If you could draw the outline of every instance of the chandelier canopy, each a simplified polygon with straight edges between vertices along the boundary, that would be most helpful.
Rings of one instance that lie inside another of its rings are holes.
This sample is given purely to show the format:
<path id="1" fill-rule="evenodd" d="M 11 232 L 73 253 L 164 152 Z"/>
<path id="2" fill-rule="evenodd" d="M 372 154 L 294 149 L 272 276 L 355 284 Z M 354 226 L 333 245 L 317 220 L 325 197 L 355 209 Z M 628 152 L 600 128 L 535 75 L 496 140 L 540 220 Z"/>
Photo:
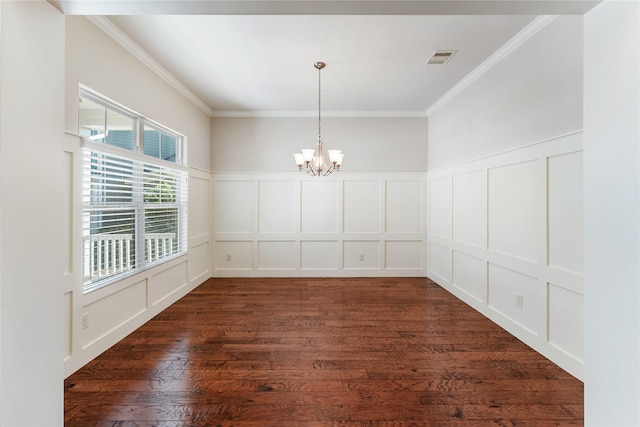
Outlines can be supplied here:
<path id="1" fill-rule="evenodd" d="M 294 157 L 300 171 L 306 171 L 309 175 L 316 176 L 326 176 L 335 171 L 339 171 L 344 155 L 340 150 L 327 150 L 329 157 L 328 162 L 323 150 L 323 144 L 321 138 L 321 70 L 327 65 L 323 62 L 317 62 L 313 65 L 318 71 L 318 140 L 315 149 L 302 149 L 300 154 L 295 152 Z"/>

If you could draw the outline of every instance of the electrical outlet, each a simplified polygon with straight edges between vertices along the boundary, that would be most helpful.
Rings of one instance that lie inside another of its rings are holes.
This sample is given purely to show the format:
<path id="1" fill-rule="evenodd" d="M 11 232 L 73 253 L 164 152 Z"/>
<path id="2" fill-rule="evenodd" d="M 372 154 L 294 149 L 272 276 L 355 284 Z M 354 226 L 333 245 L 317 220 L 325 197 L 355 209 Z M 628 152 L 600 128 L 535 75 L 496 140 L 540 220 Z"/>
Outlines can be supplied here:
<path id="1" fill-rule="evenodd" d="M 226 256 L 226 261 L 228 262 L 232 261 L 232 255 L 231 253 L 227 253 Z"/>
<path id="2" fill-rule="evenodd" d="M 365 261 L 365 254 L 363 253 L 361 253 L 359 258 L 361 262 Z"/>
<path id="3" fill-rule="evenodd" d="M 89 317 L 88 313 L 84 313 L 82 316 L 82 327 L 83 329 L 87 329 L 89 326 Z"/>
<path id="4" fill-rule="evenodd" d="M 522 308 L 523 308 L 523 295 L 516 294 L 515 299 L 515 303 L 517 307 Z"/>

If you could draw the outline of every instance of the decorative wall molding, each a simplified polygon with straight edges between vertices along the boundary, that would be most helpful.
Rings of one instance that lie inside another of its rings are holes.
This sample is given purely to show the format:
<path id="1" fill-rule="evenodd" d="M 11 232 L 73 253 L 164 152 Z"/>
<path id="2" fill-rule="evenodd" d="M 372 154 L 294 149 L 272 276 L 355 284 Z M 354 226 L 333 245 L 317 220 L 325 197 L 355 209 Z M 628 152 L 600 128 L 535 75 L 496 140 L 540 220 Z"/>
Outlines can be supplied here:
<path id="1" fill-rule="evenodd" d="M 426 220 L 426 173 L 358 174 L 340 172 L 329 177 L 319 178 L 297 173 L 280 174 L 258 173 L 253 174 L 237 173 L 213 174 L 213 197 L 215 201 L 212 270 L 215 277 L 260 277 L 271 276 L 294 277 L 329 276 L 333 277 L 378 276 L 426 276 L 425 224 Z"/>
<path id="2" fill-rule="evenodd" d="M 471 15 L 502 14 L 525 15 L 550 14 L 584 14 L 599 2 L 594 0 L 513 1 L 508 3 L 503 0 L 461 1 L 405 0 L 377 0 L 372 2 L 359 0 L 326 1 L 322 0 L 290 1 L 272 0 L 252 1 L 212 0 L 191 2 L 182 0 L 164 0 L 160 2 L 141 1 L 137 2 L 103 1 L 71 0 L 49 0 L 54 6 L 68 15 L 111 15 L 124 13 L 141 15 L 148 14 L 168 14 L 201 15 L 214 14 L 237 15 L 364 15 Z"/>
<path id="3" fill-rule="evenodd" d="M 584 369 L 583 354 L 582 190 L 582 132 L 578 132 L 428 173 L 428 276 L 449 291 L 578 378 L 582 378 Z"/>
<path id="4" fill-rule="evenodd" d="M 364 110 L 360 111 L 322 110 L 323 117 L 348 118 L 362 118 L 373 117 L 388 118 L 427 117 L 426 111 L 422 110 L 384 110 L 380 111 Z M 256 117 L 259 118 L 283 117 L 287 118 L 296 117 L 310 117 L 317 118 L 318 112 L 313 110 L 301 111 L 231 111 L 232 110 L 225 111 L 215 110 L 211 117 L 236 118 Z"/>

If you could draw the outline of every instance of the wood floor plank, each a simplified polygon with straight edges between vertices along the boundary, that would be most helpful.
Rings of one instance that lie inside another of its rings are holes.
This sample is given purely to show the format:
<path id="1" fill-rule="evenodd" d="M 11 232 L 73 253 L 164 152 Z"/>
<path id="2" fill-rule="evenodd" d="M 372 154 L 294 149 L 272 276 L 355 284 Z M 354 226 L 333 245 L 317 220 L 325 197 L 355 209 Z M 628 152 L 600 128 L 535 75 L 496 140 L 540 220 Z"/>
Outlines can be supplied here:
<path id="1" fill-rule="evenodd" d="M 211 279 L 65 380 L 65 426 L 148 426 L 165 427 L 188 426 L 454 426 L 575 426 L 583 424 L 583 384 L 429 280 L 422 278 L 312 279 Z"/>

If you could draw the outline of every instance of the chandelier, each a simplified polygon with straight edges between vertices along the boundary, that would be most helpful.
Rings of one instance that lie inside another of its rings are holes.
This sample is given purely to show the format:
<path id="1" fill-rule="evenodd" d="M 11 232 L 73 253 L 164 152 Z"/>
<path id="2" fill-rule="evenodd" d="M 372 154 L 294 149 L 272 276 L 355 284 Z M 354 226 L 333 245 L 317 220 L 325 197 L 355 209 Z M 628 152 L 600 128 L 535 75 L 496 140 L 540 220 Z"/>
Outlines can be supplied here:
<path id="1" fill-rule="evenodd" d="M 323 62 L 317 62 L 313 65 L 318 71 L 318 140 L 315 149 L 302 149 L 300 153 L 295 153 L 294 156 L 300 171 L 306 171 L 309 175 L 316 176 L 326 176 L 335 171 L 339 171 L 344 155 L 340 150 L 327 150 L 329 157 L 328 162 L 323 150 L 323 144 L 321 138 L 321 70 L 327 65 Z"/>

